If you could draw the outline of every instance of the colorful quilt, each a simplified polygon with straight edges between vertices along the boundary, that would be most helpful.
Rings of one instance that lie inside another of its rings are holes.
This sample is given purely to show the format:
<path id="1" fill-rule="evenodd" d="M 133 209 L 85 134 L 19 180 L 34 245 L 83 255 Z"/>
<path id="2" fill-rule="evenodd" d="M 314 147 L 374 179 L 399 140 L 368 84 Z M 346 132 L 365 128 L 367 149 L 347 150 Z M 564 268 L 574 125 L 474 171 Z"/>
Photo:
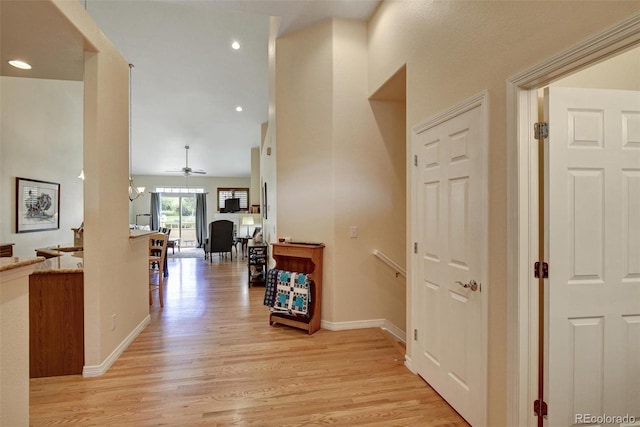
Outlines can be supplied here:
<path id="1" fill-rule="evenodd" d="M 267 281 L 265 293 L 264 305 L 270 306 L 272 311 L 285 314 L 310 317 L 309 308 L 311 300 L 311 294 L 310 281 L 307 274 L 293 272 L 280 270 L 269 270 L 267 274 Z"/>
<path id="2" fill-rule="evenodd" d="M 265 295 L 263 305 L 270 307 L 272 307 L 275 298 L 277 282 L 280 272 L 280 270 L 276 269 L 268 269 L 265 286 Z"/>

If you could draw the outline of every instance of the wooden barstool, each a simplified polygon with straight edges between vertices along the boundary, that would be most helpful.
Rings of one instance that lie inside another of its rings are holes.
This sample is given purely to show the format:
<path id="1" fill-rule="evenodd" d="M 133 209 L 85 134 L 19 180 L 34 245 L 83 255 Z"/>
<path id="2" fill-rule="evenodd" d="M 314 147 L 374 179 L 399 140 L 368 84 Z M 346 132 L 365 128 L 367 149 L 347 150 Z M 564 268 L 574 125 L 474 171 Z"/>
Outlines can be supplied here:
<path id="1" fill-rule="evenodd" d="M 152 292 L 153 290 L 157 289 L 158 291 L 160 306 L 164 307 L 163 294 L 164 271 L 168 237 L 168 235 L 163 233 L 156 233 L 149 236 L 149 304 L 153 305 Z M 158 277 L 157 282 L 152 278 L 156 273 Z"/>

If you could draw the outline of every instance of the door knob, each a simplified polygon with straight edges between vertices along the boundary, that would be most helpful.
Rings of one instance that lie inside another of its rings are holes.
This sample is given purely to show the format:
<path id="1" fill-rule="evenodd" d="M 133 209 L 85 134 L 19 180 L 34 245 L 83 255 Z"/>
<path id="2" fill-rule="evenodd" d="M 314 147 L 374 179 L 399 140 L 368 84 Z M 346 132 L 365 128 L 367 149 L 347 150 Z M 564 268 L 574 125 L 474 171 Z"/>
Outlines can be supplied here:
<path id="1" fill-rule="evenodd" d="M 481 290 L 480 284 L 474 280 L 473 279 L 468 283 L 464 283 L 460 281 L 456 281 L 455 283 L 465 288 L 467 288 L 474 292 L 480 289 Z"/>

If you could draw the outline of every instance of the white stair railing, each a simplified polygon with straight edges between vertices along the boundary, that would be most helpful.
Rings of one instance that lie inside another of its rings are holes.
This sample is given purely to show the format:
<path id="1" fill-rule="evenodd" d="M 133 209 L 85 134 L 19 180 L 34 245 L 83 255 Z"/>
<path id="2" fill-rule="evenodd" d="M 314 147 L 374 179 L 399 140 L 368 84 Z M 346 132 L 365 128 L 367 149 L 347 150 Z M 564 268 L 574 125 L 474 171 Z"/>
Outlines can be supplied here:
<path id="1" fill-rule="evenodd" d="M 372 254 L 378 258 L 390 267 L 396 272 L 396 276 L 397 278 L 400 274 L 401 275 L 406 278 L 406 270 L 402 268 L 402 267 L 392 260 L 390 258 L 380 251 L 376 249 L 375 248 Z"/>

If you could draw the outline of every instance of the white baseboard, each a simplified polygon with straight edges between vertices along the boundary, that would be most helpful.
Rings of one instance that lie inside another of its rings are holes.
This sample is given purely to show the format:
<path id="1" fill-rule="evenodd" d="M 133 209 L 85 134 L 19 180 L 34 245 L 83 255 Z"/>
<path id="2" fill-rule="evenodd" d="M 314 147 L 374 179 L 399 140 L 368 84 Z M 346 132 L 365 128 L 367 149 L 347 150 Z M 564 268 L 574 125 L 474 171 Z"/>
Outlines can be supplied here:
<path id="1" fill-rule="evenodd" d="M 125 350 L 150 322 L 150 317 L 148 314 L 143 320 L 112 352 L 100 365 L 89 366 L 85 365 L 82 373 L 83 377 L 97 377 L 105 374 L 112 365 Z"/>
<path id="2" fill-rule="evenodd" d="M 406 333 L 394 324 L 389 321 L 385 319 L 384 324 L 381 328 L 389 333 L 395 337 L 398 341 L 404 343 L 402 344 L 406 344 Z"/>
<path id="3" fill-rule="evenodd" d="M 412 364 L 412 360 L 410 356 L 407 354 L 405 354 L 405 365 L 413 374 L 417 374 L 417 371 L 413 368 Z"/>
<path id="4" fill-rule="evenodd" d="M 403 343 L 406 343 L 406 333 L 389 321 L 385 319 L 371 319 L 369 320 L 365 320 L 342 322 L 331 322 L 323 320 L 321 322 L 321 328 L 334 331 L 357 329 L 373 328 L 377 327 L 382 329 L 394 336 L 394 338 Z"/>

